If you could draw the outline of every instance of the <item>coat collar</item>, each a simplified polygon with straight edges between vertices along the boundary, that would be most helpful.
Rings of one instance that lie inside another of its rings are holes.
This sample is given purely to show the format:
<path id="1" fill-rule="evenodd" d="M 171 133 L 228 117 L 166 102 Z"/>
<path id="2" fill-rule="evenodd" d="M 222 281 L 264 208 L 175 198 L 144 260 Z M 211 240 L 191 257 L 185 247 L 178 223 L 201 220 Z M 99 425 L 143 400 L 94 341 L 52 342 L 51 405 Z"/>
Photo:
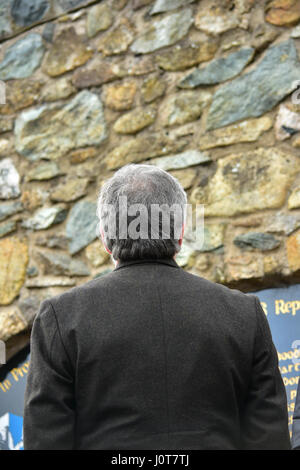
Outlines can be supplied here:
<path id="1" fill-rule="evenodd" d="M 121 269 L 121 268 L 130 266 L 138 264 L 163 264 L 171 266 L 171 267 L 180 268 L 180 267 L 175 260 L 176 259 L 170 258 L 151 259 L 153 258 L 149 259 L 142 259 L 123 261 L 119 261 L 114 270 L 115 271 Z"/>

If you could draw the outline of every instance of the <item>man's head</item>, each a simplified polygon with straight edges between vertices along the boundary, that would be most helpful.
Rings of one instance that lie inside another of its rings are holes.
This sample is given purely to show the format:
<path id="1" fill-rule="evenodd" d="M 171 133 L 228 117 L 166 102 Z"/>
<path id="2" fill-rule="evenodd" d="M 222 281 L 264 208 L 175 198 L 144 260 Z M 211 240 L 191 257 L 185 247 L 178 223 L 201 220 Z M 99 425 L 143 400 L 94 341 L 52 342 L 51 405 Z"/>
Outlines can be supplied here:
<path id="1" fill-rule="evenodd" d="M 99 220 L 99 231 L 105 247 L 112 255 L 115 260 L 129 260 L 151 258 L 172 258 L 179 251 L 182 242 L 185 213 L 187 200 L 185 192 L 179 182 L 167 172 L 151 165 L 137 164 L 131 164 L 125 166 L 116 172 L 112 178 L 105 182 L 100 191 L 98 202 L 97 213 Z"/>

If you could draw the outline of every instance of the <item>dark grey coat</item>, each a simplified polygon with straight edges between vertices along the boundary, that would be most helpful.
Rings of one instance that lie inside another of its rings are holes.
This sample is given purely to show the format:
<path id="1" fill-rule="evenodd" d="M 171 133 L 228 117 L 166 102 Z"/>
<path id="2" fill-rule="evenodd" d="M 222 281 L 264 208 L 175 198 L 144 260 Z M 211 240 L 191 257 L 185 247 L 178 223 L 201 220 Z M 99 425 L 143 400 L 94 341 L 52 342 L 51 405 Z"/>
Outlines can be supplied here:
<path id="1" fill-rule="evenodd" d="M 257 297 L 212 282 L 186 272 L 172 259 L 121 262 L 111 273 L 44 301 L 34 322 L 31 339 L 31 360 L 25 399 L 24 430 L 24 449 L 221 449 L 290 449 L 285 388 L 278 367 L 278 361 L 267 320 Z"/>

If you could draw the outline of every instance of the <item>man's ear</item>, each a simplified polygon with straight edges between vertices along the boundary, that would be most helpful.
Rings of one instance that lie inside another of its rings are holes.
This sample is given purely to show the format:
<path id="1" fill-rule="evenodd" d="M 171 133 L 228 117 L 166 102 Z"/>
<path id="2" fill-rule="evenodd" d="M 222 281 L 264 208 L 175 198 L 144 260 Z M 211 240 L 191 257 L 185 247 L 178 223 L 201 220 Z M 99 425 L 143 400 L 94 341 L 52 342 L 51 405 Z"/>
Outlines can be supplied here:
<path id="1" fill-rule="evenodd" d="M 178 242 L 181 247 L 183 241 L 184 231 L 185 228 L 184 224 L 183 224 L 180 238 Z"/>
<path id="2" fill-rule="evenodd" d="M 112 253 L 108 248 L 105 242 L 104 234 L 103 230 L 102 226 L 100 230 L 102 242 L 104 247 L 107 252 L 111 255 Z"/>

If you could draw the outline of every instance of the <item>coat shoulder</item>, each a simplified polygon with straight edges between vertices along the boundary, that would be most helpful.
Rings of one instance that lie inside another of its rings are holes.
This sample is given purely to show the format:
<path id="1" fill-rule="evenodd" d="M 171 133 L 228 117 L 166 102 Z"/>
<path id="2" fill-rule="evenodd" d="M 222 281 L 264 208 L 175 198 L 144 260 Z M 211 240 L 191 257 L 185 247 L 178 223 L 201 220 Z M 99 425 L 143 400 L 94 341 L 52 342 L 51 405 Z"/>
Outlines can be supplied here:
<path id="1" fill-rule="evenodd" d="M 184 275 L 189 283 L 197 284 L 206 290 L 216 294 L 217 295 L 224 296 L 234 301 L 239 300 L 251 303 L 258 297 L 254 293 L 246 293 L 239 290 L 235 288 L 231 288 L 223 284 L 218 283 L 204 278 L 198 275 L 183 270 Z"/>
<path id="2" fill-rule="evenodd" d="M 113 271 L 98 278 L 92 279 L 78 286 L 73 287 L 64 292 L 48 298 L 47 300 L 51 303 L 57 315 L 61 315 L 65 316 L 68 311 L 72 311 L 73 314 L 80 311 L 84 306 L 84 310 L 87 308 L 92 307 L 95 294 L 98 296 L 104 295 L 104 293 L 111 284 L 114 276 L 114 271 Z"/>
<path id="3" fill-rule="evenodd" d="M 246 293 L 234 288 L 229 288 L 229 287 L 219 283 L 211 281 L 195 274 L 189 272 L 183 271 L 187 284 L 200 291 L 205 292 L 208 298 L 210 298 L 212 303 L 217 304 L 224 307 L 228 310 L 235 312 L 242 315 L 246 314 L 254 319 L 256 316 L 256 302 L 260 300 L 258 298 L 254 293 Z"/>

